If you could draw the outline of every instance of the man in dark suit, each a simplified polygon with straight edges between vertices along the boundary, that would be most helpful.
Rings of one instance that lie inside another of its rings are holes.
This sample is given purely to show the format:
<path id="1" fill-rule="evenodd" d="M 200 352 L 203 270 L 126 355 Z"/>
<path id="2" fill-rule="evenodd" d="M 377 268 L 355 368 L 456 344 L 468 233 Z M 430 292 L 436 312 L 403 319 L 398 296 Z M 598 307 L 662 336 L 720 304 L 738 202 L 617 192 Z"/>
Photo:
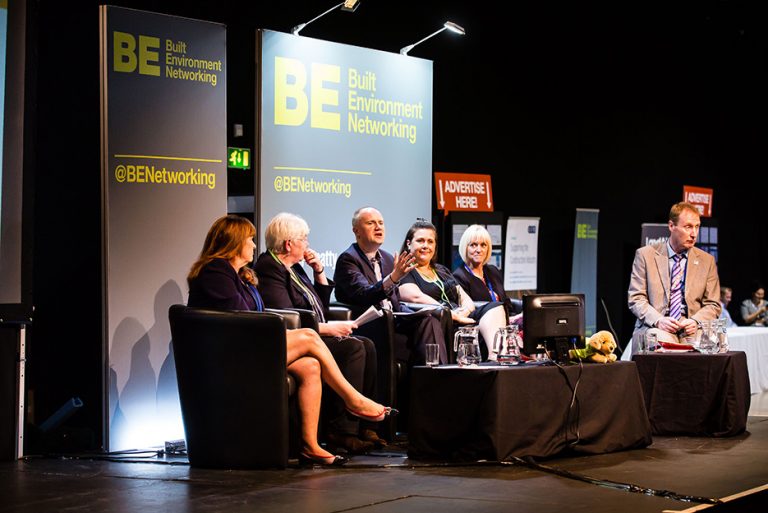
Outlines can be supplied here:
<path id="1" fill-rule="evenodd" d="M 356 315 L 371 306 L 390 309 L 394 312 L 406 313 L 411 311 L 401 304 L 398 289 L 399 282 L 415 265 L 414 256 L 409 253 L 392 255 L 380 249 L 385 239 L 385 227 L 382 215 L 376 208 L 362 207 L 355 212 L 352 219 L 352 227 L 356 242 L 340 255 L 337 261 L 334 275 L 336 298 L 340 301 L 351 305 Z M 441 363 L 447 363 L 443 332 L 439 320 L 431 315 L 418 316 L 395 316 L 395 357 L 399 360 L 419 365 L 425 363 L 425 344 L 437 344 L 440 349 Z M 382 321 L 373 321 L 359 328 L 356 333 L 367 336 L 379 344 L 383 337 Z"/>

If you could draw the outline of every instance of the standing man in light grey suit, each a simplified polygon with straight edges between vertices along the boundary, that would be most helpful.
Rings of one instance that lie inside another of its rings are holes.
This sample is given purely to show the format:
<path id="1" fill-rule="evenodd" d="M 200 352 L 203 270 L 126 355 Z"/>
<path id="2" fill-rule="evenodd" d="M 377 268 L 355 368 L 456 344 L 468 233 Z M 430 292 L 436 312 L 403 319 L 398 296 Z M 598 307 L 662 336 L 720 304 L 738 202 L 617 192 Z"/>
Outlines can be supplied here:
<path id="1" fill-rule="evenodd" d="M 700 215 L 695 206 L 689 203 L 681 202 L 672 206 L 669 216 L 670 237 L 666 243 L 645 246 L 636 251 L 628 293 L 628 307 L 637 318 L 633 335 L 633 348 L 639 348 L 639 342 L 648 330 L 655 328 L 659 331 L 659 340 L 690 337 L 695 335 L 700 321 L 719 319 L 721 309 L 719 280 L 715 261 L 712 256 L 694 246 L 700 226 Z"/>

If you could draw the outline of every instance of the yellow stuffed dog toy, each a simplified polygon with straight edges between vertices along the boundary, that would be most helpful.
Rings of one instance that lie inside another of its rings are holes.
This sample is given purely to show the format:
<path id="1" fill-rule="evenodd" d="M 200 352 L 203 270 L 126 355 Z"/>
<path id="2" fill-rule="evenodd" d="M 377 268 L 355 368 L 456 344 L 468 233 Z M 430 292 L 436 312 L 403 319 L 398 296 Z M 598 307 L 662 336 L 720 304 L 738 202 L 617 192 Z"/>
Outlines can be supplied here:
<path id="1" fill-rule="evenodd" d="M 609 331 L 600 331 L 586 339 L 585 348 L 569 350 L 569 358 L 572 360 L 585 360 L 600 363 L 610 363 L 618 360 L 614 352 L 617 345 L 613 336 Z"/>

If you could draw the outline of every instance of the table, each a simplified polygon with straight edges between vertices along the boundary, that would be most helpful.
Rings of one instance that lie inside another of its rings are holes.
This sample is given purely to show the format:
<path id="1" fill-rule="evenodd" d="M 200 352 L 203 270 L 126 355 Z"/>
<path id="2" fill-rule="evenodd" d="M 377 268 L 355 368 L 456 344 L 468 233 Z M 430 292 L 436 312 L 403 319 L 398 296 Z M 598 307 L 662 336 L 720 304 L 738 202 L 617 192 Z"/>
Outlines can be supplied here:
<path id="1" fill-rule="evenodd" d="M 637 366 L 653 435 L 699 435 L 720 437 L 731 436 L 741 433 L 745 430 L 750 401 L 750 389 L 746 355 L 742 351 L 707 355 L 693 352 L 683 353 L 663 353 L 637 354 L 632 357 Z"/>
<path id="2" fill-rule="evenodd" d="M 472 368 L 460 368 L 454 365 L 433 368 L 414 367 L 411 388 L 408 456 L 415 459 L 488 460 L 502 461 L 524 456 L 547 457 L 568 449 L 585 454 L 595 454 L 648 446 L 652 441 L 650 426 L 644 404 L 638 374 L 634 362 L 618 362 L 611 364 L 584 364 L 583 369 L 576 365 L 564 367 L 519 365 L 515 367 L 483 366 Z M 572 391 L 580 375 L 575 402 L 571 409 Z"/>
<path id="3" fill-rule="evenodd" d="M 728 331 L 729 345 L 731 350 L 745 352 L 747 356 L 747 367 L 749 372 L 750 388 L 752 394 L 761 393 L 768 390 L 768 327 L 730 327 Z M 621 356 L 622 361 L 630 361 L 633 350 L 631 339 Z"/>
<path id="4" fill-rule="evenodd" d="M 742 351 L 746 353 L 747 359 L 747 365 L 750 383 L 750 389 L 752 394 L 761 393 L 768 390 L 768 328 L 764 327 L 734 327 L 728 329 L 728 336 L 730 349 L 736 351 Z"/>

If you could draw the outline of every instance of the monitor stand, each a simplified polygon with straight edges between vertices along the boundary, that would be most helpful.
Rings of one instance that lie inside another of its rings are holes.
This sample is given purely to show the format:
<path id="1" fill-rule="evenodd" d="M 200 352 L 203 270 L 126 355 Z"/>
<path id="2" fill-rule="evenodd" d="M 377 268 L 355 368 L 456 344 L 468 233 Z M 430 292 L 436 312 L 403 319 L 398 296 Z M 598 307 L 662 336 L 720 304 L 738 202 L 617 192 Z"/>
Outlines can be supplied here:
<path id="1" fill-rule="evenodd" d="M 554 337 L 553 340 L 554 344 L 553 359 L 559 363 L 566 364 L 570 362 L 569 355 L 569 350 L 583 347 L 584 338 L 573 336 L 571 337 Z"/>

